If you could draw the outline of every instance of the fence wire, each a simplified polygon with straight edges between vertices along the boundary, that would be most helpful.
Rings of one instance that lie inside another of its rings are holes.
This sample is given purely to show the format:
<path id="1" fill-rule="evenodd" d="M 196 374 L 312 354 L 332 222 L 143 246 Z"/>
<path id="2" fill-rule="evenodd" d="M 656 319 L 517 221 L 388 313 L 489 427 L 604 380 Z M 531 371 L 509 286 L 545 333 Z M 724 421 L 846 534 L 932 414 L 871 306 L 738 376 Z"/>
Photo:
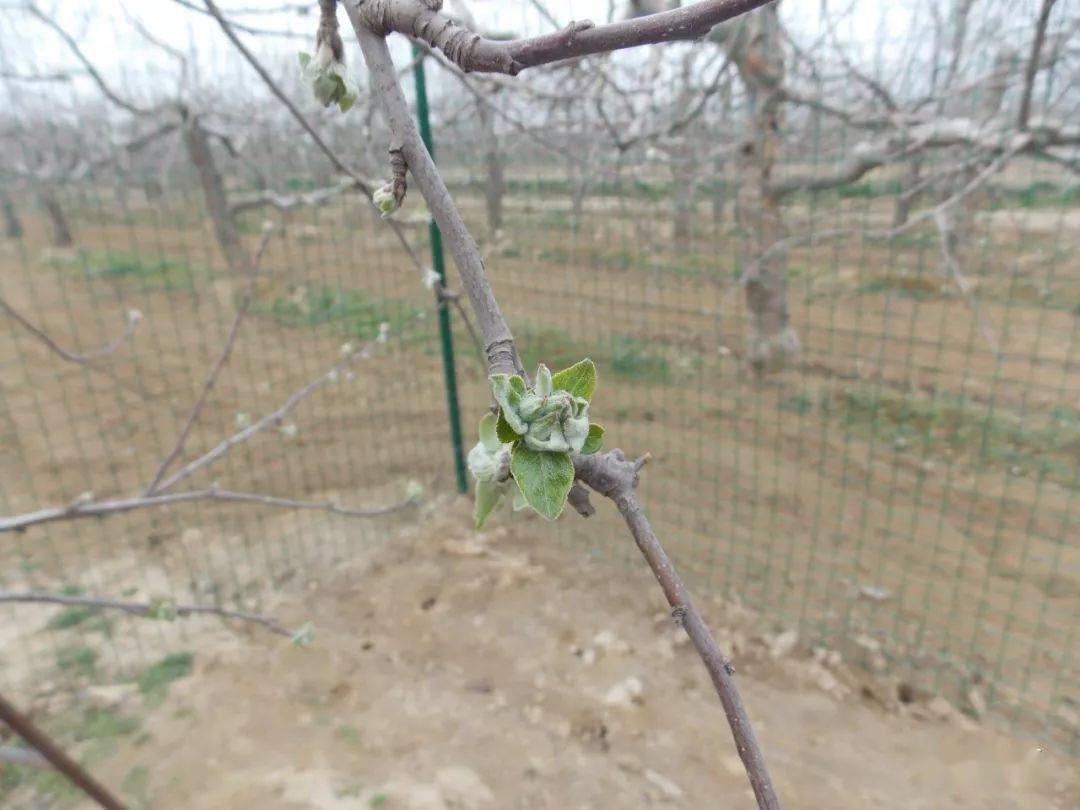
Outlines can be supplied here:
<path id="1" fill-rule="evenodd" d="M 785 369 L 759 377 L 746 362 L 747 317 L 735 244 L 741 233 L 737 182 L 724 170 L 676 207 L 680 167 L 642 156 L 611 160 L 582 178 L 576 163 L 534 144 L 502 155 L 501 223 L 491 228 L 490 164 L 472 141 L 447 128 L 437 146 L 451 188 L 482 242 L 493 284 L 529 366 L 595 359 L 602 379 L 593 411 L 613 446 L 653 455 L 641 489 L 658 532 L 699 592 L 743 602 L 776 629 L 795 629 L 806 643 L 840 649 L 852 663 L 899 672 L 912 687 L 942 693 L 964 705 L 977 693 L 991 712 L 1074 750 L 1078 740 L 1075 640 L 1080 589 L 1076 493 L 1080 485 L 1080 381 L 1077 352 L 1080 303 L 1078 187 L 1044 164 L 1016 160 L 970 202 L 968 230 L 951 271 L 932 223 L 888 240 L 866 235 L 894 223 L 904 166 L 788 204 L 786 213 L 822 233 L 853 232 L 792 245 L 787 257 L 789 307 L 802 351 Z M 66 361 L 9 317 L 0 322 L 0 509 L 8 515 L 71 502 L 85 492 L 108 497 L 140 491 L 173 443 L 234 318 L 241 282 L 218 254 L 194 178 L 180 170 L 164 184 L 133 176 L 63 183 L 43 195 L 14 185 L 7 195 L 24 228 L 0 252 L 0 296 L 70 351 L 89 351 L 116 338 L 133 308 L 143 315 L 133 334 L 109 356 L 88 364 Z M 271 239 L 251 313 L 188 448 L 191 455 L 208 449 L 334 365 L 343 344 L 391 339 L 338 384 L 305 401 L 282 429 L 240 446 L 196 483 L 365 507 L 392 502 L 416 479 L 433 495 L 455 489 L 435 314 L 430 293 L 364 198 L 348 195 L 271 220 L 288 225 Z M 201 503 L 39 526 L 8 538 L 2 588 L 187 600 L 259 610 L 278 584 L 345 556 L 386 529 L 387 521 L 356 521 L 320 512 Z M 5 606 L 1 676 L 6 689 L 50 692 L 93 679 L 102 671 L 137 671 L 183 643 L 186 626 L 78 611 Z M 637 561 L 615 517 L 603 511 L 589 522 L 565 515 L 555 529 L 563 540 L 592 552 Z M 467 441 L 488 400 L 482 364 L 459 317 L 453 319 Z M 418 251 L 428 248 L 425 213 L 411 202 L 401 217 Z M 274 171 L 292 191 L 315 188 L 309 170 L 280 160 Z M 850 144 L 805 149 L 794 169 L 831 164 Z M 50 199 L 64 212 L 74 244 L 57 248 Z M 248 249 L 257 242 L 265 211 L 237 220 Z M 569 122 L 565 154 L 586 150 Z"/>

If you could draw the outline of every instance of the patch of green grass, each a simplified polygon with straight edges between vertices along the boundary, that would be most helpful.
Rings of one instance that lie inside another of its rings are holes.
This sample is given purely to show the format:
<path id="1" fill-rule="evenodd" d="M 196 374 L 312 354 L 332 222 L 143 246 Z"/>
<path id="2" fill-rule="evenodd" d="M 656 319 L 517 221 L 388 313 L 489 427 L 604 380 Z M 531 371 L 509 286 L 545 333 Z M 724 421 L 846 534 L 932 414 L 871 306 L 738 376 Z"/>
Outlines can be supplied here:
<path id="1" fill-rule="evenodd" d="M 1015 474 L 1037 474 L 1069 487 L 1076 487 L 1076 469 L 1080 461 L 1080 411 L 1070 408 L 1056 408 L 1048 414 L 1019 414 L 1000 407 L 994 408 L 951 395 L 942 395 L 935 398 L 911 397 L 861 386 L 840 393 L 834 400 L 822 402 L 822 410 L 842 419 L 848 426 L 873 434 L 896 448 L 921 452 L 924 445 L 932 449 L 943 447 L 976 463 L 999 464 Z"/>
<path id="2" fill-rule="evenodd" d="M 592 358 L 599 365 L 601 373 L 610 373 L 619 378 L 650 383 L 671 384 L 679 375 L 693 372 L 697 365 L 692 357 L 686 369 L 676 369 L 661 347 L 631 336 L 616 336 L 605 342 L 577 341 L 563 330 L 524 324 L 515 327 L 525 366 L 531 370 L 541 361 L 554 371 L 567 367 L 586 357 Z"/>
<path id="3" fill-rule="evenodd" d="M 46 625 L 47 629 L 52 630 L 60 630 L 73 628 L 81 624 L 95 614 L 96 611 L 88 607 L 76 606 L 72 606 L 64 609 L 50 618 Z"/>
<path id="4" fill-rule="evenodd" d="M 1032 181 L 1028 186 L 1018 189 L 995 189 L 994 199 L 989 206 L 992 210 L 1006 208 L 1068 208 L 1080 205 L 1080 184 L 1060 185 L 1046 180 Z"/>
<path id="5" fill-rule="evenodd" d="M 371 808 L 379 808 L 387 806 L 389 800 L 387 795 L 383 794 L 376 794 L 371 799 L 369 804 Z"/>
<path id="6" fill-rule="evenodd" d="M 114 709 L 87 709 L 74 724 L 70 730 L 74 738 L 79 741 L 89 740 L 112 739 L 132 734 L 139 729 L 139 722 L 136 718 L 122 714 Z"/>
<path id="7" fill-rule="evenodd" d="M 129 280 L 140 282 L 148 288 L 169 290 L 193 288 L 194 271 L 190 263 L 183 259 L 160 258 L 150 258 L 127 254 L 107 253 L 88 259 L 88 273 L 99 278 L 121 281 Z"/>
<path id="8" fill-rule="evenodd" d="M 94 674 L 96 669 L 97 653 L 90 647 L 80 645 L 61 648 L 57 653 L 57 666 L 60 670 L 74 675 L 88 677 Z"/>
<path id="9" fill-rule="evenodd" d="M 324 285 L 299 285 L 289 296 L 277 298 L 268 305 L 256 303 L 253 309 L 270 315 L 280 324 L 293 327 L 307 326 L 312 327 L 327 325 L 335 327 L 345 336 L 363 341 L 371 340 L 377 337 L 382 323 L 388 323 L 391 335 L 399 335 L 416 314 L 418 308 L 402 300 L 372 298 L 357 290 L 342 289 Z"/>
<path id="10" fill-rule="evenodd" d="M 360 730 L 354 726 L 347 724 L 343 724 L 338 726 L 335 732 L 336 736 L 342 740 L 352 745 L 359 745 L 361 741 L 361 737 Z"/>
<path id="11" fill-rule="evenodd" d="M 667 358 L 649 344 L 635 338 L 623 337 L 615 337 L 611 343 L 610 365 L 615 374 L 631 380 L 638 380 L 659 383 L 667 383 L 671 381 L 671 369 Z"/>
<path id="12" fill-rule="evenodd" d="M 189 652 L 184 652 L 169 655 L 157 663 L 150 666 L 137 679 L 138 688 L 150 704 L 158 704 L 163 701 L 168 692 L 169 684 L 176 680 L 187 676 L 191 673 L 193 666 L 193 655 Z"/>
<path id="13" fill-rule="evenodd" d="M 148 789 L 149 785 L 149 770 L 144 766 L 139 765 L 132 768 L 125 776 L 120 786 L 120 790 L 130 798 L 133 808 L 146 808 L 150 806 Z"/>
<path id="14" fill-rule="evenodd" d="M 810 398 L 805 395 L 796 395 L 784 399 L 780 401 L 778 406 L 781 411 L 804 415 L 812 411 L 813 404 Z"/>

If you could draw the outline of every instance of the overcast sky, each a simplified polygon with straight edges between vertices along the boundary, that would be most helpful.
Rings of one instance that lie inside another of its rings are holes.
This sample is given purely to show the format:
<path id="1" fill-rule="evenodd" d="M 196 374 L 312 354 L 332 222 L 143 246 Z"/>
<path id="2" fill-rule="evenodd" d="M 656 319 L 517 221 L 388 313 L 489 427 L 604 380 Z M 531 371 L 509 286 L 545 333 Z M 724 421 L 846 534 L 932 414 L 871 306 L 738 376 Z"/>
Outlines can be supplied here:
<path id="1" fill-rule="evenodd" d="M 201 75 L 244 76 L 246 69 L 212 20 L 170 0 L 133 1 L 111 0 L 38 0 L 40 7 L 49 12 L 79 40 L 80 47 L 102 72 L 120 85 L 169 77 L 175 66 L 162 51 L 149 47 L 130 20 L 135 16 L 151 34 L 184 51 L 196 50 Z M 75 63 L 57 35 L 20 12 L 5 12 L 0 18 L 0 64 L 4 69 L 25 72 L 71 68 Z M 911 19 L 910 3 L 862 1 L 834 4 L 834 15 L 845 15 L 839 31 L 845 40 L 860 43 L 865 57 L 882 31 L 905 32 Z M 315 23 L 314 12 L 306 16 L 290 13 L 236 15 L 235 19 L 256 27 L 304 34 L 304 38 L 246 37 L 269 62 L 279 65 L 302 50 L 309 50 Z M 527 0 L 470 0 L 469 7 L 482 25 L 501 30 L 535 34 L 551 28 Z M 548 0 L 546 6 L 561 23 L 584 16 L 599 22 L 607 18 L 608 0 Z M 780 9 L 790 30 L 811 37 L 819 20 L 820 0 L 785 0 Z M 281 8 L 284 0 L 234 0 L 222 4 L 227 8 Z M 345 27 L 344 13 L 339 14 Z"/>

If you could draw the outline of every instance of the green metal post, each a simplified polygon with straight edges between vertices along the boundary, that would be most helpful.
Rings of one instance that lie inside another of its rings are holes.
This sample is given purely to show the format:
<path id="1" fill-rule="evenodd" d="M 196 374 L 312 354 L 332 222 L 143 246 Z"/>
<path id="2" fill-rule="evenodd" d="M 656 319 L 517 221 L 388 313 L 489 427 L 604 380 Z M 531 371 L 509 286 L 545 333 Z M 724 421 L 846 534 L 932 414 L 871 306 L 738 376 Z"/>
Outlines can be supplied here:
<path id="1" fill-rule="evenodd" d="M 439 329 L 453 457 L 458 490 L 463 493 L 469 491 L 465 464 L 450 315 L 447 302 L 440 298 L 438 302 Z M 414 72 L 418 125 L 421 137 L 428 151 L 434 159 L 434 147 L 430 125 L 424 65 L 421 52 L 414 45 L 413 56 L 415 61 Z M 433 267 L 441 285 L 445 287 L 446 283 L 445 263 L 440 231 L 433 220 L 428 224 Z"/>

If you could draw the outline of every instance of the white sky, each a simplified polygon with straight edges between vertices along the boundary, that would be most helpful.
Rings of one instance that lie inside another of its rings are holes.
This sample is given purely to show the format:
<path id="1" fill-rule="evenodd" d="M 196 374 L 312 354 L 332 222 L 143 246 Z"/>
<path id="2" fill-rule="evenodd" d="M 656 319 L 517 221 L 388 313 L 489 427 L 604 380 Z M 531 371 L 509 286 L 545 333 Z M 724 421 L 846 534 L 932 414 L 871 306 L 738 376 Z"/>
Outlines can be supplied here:
<path id="1" fill-rule="evenodd" d="M 133 81 L 167 80 L 175 67 L 168 57 L 148 45 L 130 22 L 129 14 L 137 17 L 150 33 L 183 51 L 196 50 L 201 75 L 245 76 L 246 69 L 213 20 L 169 0 L 143 2 L 115 0 L 38 0 L 77 40 L 94 65 L 121 87 Z M 20 73 L 71 68 L 75 63 L 59 38 L 40 23 L 18 12 L 0 13 L 0 66 Z M 878 2 L 871 0 L 848 0 L 851 9 L 840 29 L 843 38 L 866 45 L 863 54 L 868 57 L 873 43 L 882 31 L 902 33 L 910 24 L 912 3 Z M 536 33 L 551 29 L 526 0 L 470 0 L 469 6 L 482 26 L 525 33 Z M 560 22 L 585 17 L 601 22 L 607 18 L 608 0 L 550 0 L 545 4 Z M 294 14 L 244 15 L 234 18 L 255 27 L 289 30 L 312 37 L 316 22 L 314 13 L 304 16 Z M 780 9 L 790 30 L 812 34 L 819 19 L 820 0 L 785 0 Z M 262 37 L 245 37 L 271 64 L 293 59 L 297 51 L 311 49 L 310 40 Z M 281 7 L 283 0 L 219 0 L 224 7 L 252 9 Z M 837 16 L 846 2 L 833 3 Z M 348 25 L 343 13 L 338 13 L 344 27 Z"/>

